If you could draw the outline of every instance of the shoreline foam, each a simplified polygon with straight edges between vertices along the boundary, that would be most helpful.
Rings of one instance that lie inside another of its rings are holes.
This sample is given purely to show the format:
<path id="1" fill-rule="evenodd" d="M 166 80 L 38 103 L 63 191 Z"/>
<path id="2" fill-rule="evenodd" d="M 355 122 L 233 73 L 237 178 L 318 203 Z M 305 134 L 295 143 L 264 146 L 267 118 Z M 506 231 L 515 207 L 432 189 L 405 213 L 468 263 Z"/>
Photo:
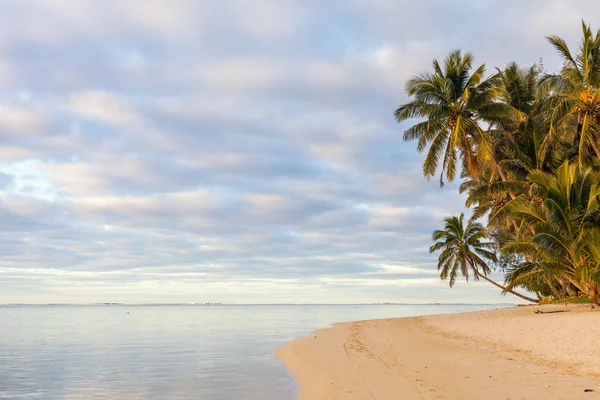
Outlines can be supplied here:
<path id="1" fill-rule="evenodd" d="M 366 399 L 503 399 L 600 399 L 600 312 L 587 305 L 536 305 L 488 311 L 343 323 L 317 331 L 311 336 L 290 343 L 279 348 L 276 353 L 300 385 L 299 400 Z"/>

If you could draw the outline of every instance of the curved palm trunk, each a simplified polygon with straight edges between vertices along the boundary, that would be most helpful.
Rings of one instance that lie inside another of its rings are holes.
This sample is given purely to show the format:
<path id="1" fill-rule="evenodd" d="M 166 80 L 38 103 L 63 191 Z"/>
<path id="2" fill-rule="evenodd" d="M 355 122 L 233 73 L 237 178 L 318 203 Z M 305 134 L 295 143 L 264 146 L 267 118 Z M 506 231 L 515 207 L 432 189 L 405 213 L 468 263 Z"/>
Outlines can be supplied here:
<path id="1" fill-rule="evenodd" d="M 590 142 L 593 149 L 597 157 L 600 159 L 600 147 L 599 149 L 597 143 L 597 139 L 595 136 Z"/>
<path id="2" fill-rule="evenodd" d="M 475 275 L 483 279 L 497 287 L 503 290 L 503 292 L 507 292 L 512 294 L 522 299 L 535 303 L 539 303 L 539 300 L 532 298 L 526 296 L 509 289 L 506 288 L 482 274 L 475 270 Z"/>

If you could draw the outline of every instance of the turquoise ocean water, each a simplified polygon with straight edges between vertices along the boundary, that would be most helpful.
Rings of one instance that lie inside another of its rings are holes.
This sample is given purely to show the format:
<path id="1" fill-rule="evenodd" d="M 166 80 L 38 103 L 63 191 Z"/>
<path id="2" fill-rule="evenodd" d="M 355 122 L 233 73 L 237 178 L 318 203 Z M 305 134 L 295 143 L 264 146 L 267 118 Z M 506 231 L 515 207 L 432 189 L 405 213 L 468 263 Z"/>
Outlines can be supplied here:
<path id="1" fill-rule="evenodd" d="M 509 305 L 228 305 L 128 306 L 0 306 L 0 399 L 126 399 L 279 400 L 294 399 L 298 391 L 297 386 L 285 368 L 273 355 L 278 346 L 336 322 L 358 320 L 423 315 L 481 310 L 504 307 Z"/>

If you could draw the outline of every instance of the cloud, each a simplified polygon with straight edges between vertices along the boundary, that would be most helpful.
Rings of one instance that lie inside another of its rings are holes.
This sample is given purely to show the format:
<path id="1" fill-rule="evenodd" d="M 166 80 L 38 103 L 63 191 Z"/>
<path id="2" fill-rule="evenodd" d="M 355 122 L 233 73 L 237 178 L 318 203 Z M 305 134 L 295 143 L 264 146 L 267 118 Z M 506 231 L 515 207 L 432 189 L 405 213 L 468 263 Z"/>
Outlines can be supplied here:
<path id="1" fill-rule="evenodd" d="M 0 87 L 0 217 L 1 221 L 0 278 L 4 288 L 0 302 L 191 301 L 251 302 L 506 301 L 497 291 L 482 284 L 457 285 L 452 291 L 436 279 L 436 258 L 428 252 L 431 231 L 438 227 L 443 217 L 465 211 L 455 183 L 440 189 L 437 181 L 422 178 L 422 154 L 417 153 L 415 143 L 403 143 L 401 134 L 408 124 L 396 125 L 392 111 L 408 99 L 403 90 L 407 78 L 429 68 L 433 58 L 441 58 L 457 46 L 469 51 L 490 70 L 514 60 L 530 65 L 542 58 L 548 71 L 560 67 L 560 61 L 543 37 L 548 34 L 561 34 L 574 46 L 579 35 L 581 17 L 600 12 L 600 6 L 593 1 L 537 0 L 507 6 L 503 1 L 425 1 L 421 3 L 353 0 L 328 2 L 228 1 L 157 0 L 105 1 L 26 0 L 0 6 Z"/>
<path id="2" fill-rule="evenodd" d="M 0 104 L 0 128 L 4 135 L 27 135 L 36 134 L 40 132 L 44 125 L 44 121 L 40 115 L 31 109 L 24 107 L 15 106 L 8 104 Z"/>
<path id="3" fill-rule="evenodd" d="M 126 126 L 138 123 L 137 116 L 127 103 L 127 100 L 117 95 L 113 95 L 104 91 L 91 91 L 87 92 L 73 94 L 70 98 L 68 105 L 72 112 L 85 118 L 105 123 L 111 125 L 122 126 Z"/>
<path id="4" fill-rule="evenodd" d="M 14 179 L 12 175 L 2 172 L 0 172 L 0 191 L 4 189 L 7 189 Z"/>

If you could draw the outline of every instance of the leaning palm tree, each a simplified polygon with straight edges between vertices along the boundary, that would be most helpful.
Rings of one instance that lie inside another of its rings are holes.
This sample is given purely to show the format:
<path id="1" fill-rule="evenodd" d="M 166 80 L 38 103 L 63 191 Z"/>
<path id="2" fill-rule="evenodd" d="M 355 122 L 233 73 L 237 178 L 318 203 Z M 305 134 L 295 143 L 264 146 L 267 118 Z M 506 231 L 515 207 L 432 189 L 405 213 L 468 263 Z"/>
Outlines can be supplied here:
<path id="1" fill-rule="evenodd" d="M 435 244 L 430 247 L 430 253 L 442 250 L 438 262 L 438 268 L 441 280 L 449 280 L 450 288 L 454 285 L 457 275 L 462 275 L 467 281 L 472 273 L 475 280 L 484 279 L 505 292 L 509 292 L 527 301 L 538 302 L 538 300 L 522 295 L 506 288 L 486 276 L 492 272 L 486 261 L 497 262 L 494 250 L 494 243 L 486 240 L 488 236 L 487 232 L 483 225 L 471 219 L 464 226 L 464 213 L 458 217 L 454 216 L 444 219 L 444 229 L 434 231 L 433 236 Z"/>
<path id="2" fill-rule="evenodd" d="M 409 80 L 406 86 L 407 95 L 414 97 L 412 101 L 397 108 L 395 116 L 398 123 L 411 119 L 425 118 L 404 132 L 404 140 L 418 140 L 418 151 L 424 151 L 429 145 L 423 168 L 424 175 L 429 178 L 435 175 L 441 165 L 440 185 L 444 185 L 444 175 L 451 182 L 460 170 L 466 170 L 470 176 L 478 175 L 482 165 L 489 161 L 492 155 L 491 143 L 486 131 L 480 127 L 479 122 L 488 123 L 506 115 L 508 111 L 506 104 L 495 101 L 498 94 L 492 80 L 483 80 L 485 64 L 472 71 L 472 55 L 468 53 L 462 54 L 459 49 L 447 55 L 442 67 L 436 59 L 433 63 L 433 73 L 426 72 Z"/>
<path id="3" fill-rule="evenodd" d="M 540 94 L 551 93 L 542 104 L 552 125 L 543 150 L 549 148 L 552 143 L 565 137 L 571 137 L 573 149 L 571 153 L 571 159 L 577 158 L 581 166 L 596 162 L 600 156 L 600 149 L 598 145 L 600 134 L 600 30 L 594 35 L 589 25 L 582 21 L 583 38 L 576 53 L 572 53 L 565 41 L 557 36 L 546 37 L 564 61 L 563 66 L 560 73 L 546 76 L 542 81 Z"/>

